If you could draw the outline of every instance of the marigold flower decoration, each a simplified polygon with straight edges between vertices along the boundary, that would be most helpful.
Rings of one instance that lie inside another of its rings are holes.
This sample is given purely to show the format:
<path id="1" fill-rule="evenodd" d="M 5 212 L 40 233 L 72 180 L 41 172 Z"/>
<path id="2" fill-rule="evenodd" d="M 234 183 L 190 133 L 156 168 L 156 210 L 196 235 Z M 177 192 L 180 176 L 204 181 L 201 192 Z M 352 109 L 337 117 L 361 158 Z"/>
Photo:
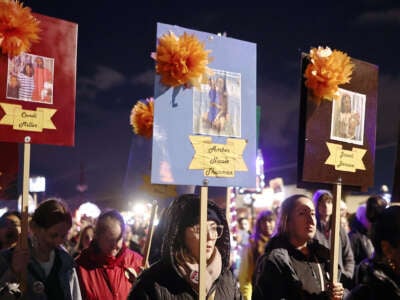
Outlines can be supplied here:
<path id="1" fill-rule="evenodd" d="M 317 98 L 318 105 L 322 99 L 332 100 L 338 98 L 338 85 L 350 82 L 354 66 L 349 56 L 345 53 L 341 51 L 335 50 L 332 51 L 329 47 L 319 47 L 310 49 L 310 62 L 305 71 L 304 77 L 306 78 L 305 83 L 306 87 L 312 91 L 313 95 Z"/>
<path id="2" fill-rule="evenodd" d="M 147 138 L 151 138 L 153 133 L 154 106 L 154 100 L 152 97 L 144 100 L 140 100 L 136 103 L 132 109 L 130 117 L 130 124 L 132 125 L 134 133 L 143 136 Z"/>
<path id="3" fill-rule="evenodd" d="M 22 3 L 21 3 L 16 0 L 0 0 L 0 45 L 3 54 L 7 54 L 12 57 L 18 55 L 22 52 L 27 52 L 30 48 L 32 42 L 39 42 L 39 22 L 31 13 L 31 9 L 28 7 L 23 7 Z"/>
<path id="4" fill-rule="evenodd" d="M 178 38 L 173 32 L 169 32 L 159 38 L 157 48 L 155 53 L 152 53 L 151 57 L 156 60 L 156 73 L 161 76 L 161 83 L 167 86 L 175 87 L 182 85 L 199 87 L 202 81 L 204 76 L 211 72 L 207 66 L 210 61 L 209 54 L 211 50 L 205 50 L 205 45 L 197 39 L 195 35 L 190 35 L 185 32 Z"/>

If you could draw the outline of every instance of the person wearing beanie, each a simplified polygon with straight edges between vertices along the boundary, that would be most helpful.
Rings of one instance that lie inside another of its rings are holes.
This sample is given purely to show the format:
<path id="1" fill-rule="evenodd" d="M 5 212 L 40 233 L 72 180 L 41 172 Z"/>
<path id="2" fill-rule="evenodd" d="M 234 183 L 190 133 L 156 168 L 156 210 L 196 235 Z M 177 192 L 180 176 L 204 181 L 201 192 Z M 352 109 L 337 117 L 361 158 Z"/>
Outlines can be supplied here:
<path id="1" fill-rule="evenodd" d="M 166 230 L 161 249 L 161 258 L 140 274 L 127 299 L 198 299 L 200 247 L 199 238 L 200 226 L 199 222 L 200 210 L 200 197 L 194 194 L 183 194 L 173 201 L 166 211 Z M 241 299 L 236 280 L 229 268 L 230 238 L 229 228 L 223 211 L 212 201 L 208 200 L 207 217 L 207 227 L 206 266 L 205 283 L 207 299 Z"/>

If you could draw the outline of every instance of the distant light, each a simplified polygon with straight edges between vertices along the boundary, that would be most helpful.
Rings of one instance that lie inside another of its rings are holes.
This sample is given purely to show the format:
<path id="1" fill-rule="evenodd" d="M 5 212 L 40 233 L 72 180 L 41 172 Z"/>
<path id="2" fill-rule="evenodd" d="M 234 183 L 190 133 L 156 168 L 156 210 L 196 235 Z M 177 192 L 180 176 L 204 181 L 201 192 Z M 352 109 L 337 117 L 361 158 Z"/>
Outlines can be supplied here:
<path id="1" fill-rule="evenodd" d="M 28 193 L 28 213 L 31 214 L 35 211 L 37 204 L 31 194 Z M 18 199 L 18 211 L 21 212 L 22 210 L 22 195 L 20 195 Z"/>
<path id="2" fill-rule="evenodd" d="M 134 223 L 134 215 L 132 211 L 121 211 L 121 214 L 126 224 L 131 225 L 135 224 Z"/>
<path id="3" fill-rule="evenodd" d="M 4 215 L 8 210 L 8 208 L 6 207 L 2 208 L 0 208 L 0 217 Z"/>
<path id="4" fill-rule="evenodd" d="M 142 215 L 142 216 L 147 213 L 147 208 L 145 204 L 141 203 L 138 203 L 134 205 L 132 210 L 135 215 Z"/>
<path id="5" fill-rule="evenodd" d="M 29 180 L 29 191 L 32 192 L 44 192 L 46 189 L 46 181 L 45 177 L 41 176 L 37 176 L 33 177 L 30 177 Z"/>
<path id="6" fill-rule="evenodd" d="M 93 203 L 89 202 L 84 202 L 86 203 L 81 204 L 78 209 L 76 214 L 76 218 L 80 221 L 81 217 L 86 215 L 88 217 L 95 219 L 100 215 L 101 211 L 98 206 Z"/>

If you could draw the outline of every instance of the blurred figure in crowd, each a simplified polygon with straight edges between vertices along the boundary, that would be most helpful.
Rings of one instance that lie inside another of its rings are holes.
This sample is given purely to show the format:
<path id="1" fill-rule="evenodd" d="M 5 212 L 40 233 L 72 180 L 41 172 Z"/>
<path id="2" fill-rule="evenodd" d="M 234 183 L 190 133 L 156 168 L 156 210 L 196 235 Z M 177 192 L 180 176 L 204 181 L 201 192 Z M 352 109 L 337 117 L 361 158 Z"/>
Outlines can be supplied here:
<path id="1" fill-rule="evenodd" d="M 238 225 L 237 238 L 237 242 L 240 247 L 243 247 L 247 245 L 249 241 L 249 238 L 251 234 L 249 221 L 247 217 L 242 217 L 238 219 Z"/>
<path id="2" fill-rule="evenodd" d="M 347 235 L 350 231 L 349 218 L 348 208 L 346 202 L 345 203 L 342 199 L 340 202 L 340 221 L 341 225 Z"/>
<path id="3" fill-rule="evenodd" d="M 375 250 L 375 252 L 372 258 L 364 260 L 360 265 L 364 270 L 363 276 L 359 278 L 358 284 L 351 292 L 348 300 L 362 300 L 389 299 L 393 300 L 400 299 L 400 206 L 392 206 L 383 210 L 376 218 L 376 222 L 373 226 L 372 233 L 372 239 Z"/>
<path id="4" fill-rule="evenodd" d="M 80 284 L 83 297 L 87 300 L 95 299 L 99 300 L 103 299 L 106 300 L 110 299 L 119 300 L 126 299 L 134 281 L 141 270 L 142 260 L 142 256 L 126 247 L 126 245 L 123 239 L 125 228 L 125 223 L 121 214 L 115 210 L 110 210 L 101 214 L 98 219 L 96 225 L 94 238 L 88 248 L 82 250 L 81 254 L 76 259 L 77 267 Z"/>
<path id="5" fill-rule="evenodd" d="M 18 293 L 14 286 L 9 283 L 20 283 L 19 280 L 20 275 L 23 271 L 27 271 L 27 289 L 21 299 L 60 299 L 77 300 L 81 299 L 79 284 L 72 257 L 61 247 L 67 236 L 68 231 L 71 227 L 72 223 L 72 219 L 71 215 L 62 201 L 55 199 L 48 199 L 40 204 L 35 211 L 30 222 L 31 236 L 31 245 L 30 249 L 21 249 L 17 247 L 4 252 L 0 257 L 0 271 L 1 285 L 3 286 L 8 284 L 8 288 L 3 289 L 3 293 Z M 2 294 L 0 298 L 6 296 Z"/>
<path id="6" fill-rule="evenodd" d="M 317 190 L 313 196 L 313 201 L 316 209 L 317 231 L 315 236 L 319 243 L 330 249 L 331 243 L 332 224 L 333 202 L 333 196 L 328 190 Z M 340 280 L 346 288 L 351 289 L 353 284 L 353 277 L 355 264 L 354 257 L 349 238 L 342 226 L 340 226 L 339 233 L 339 264 L 341 276 L 340 275 Z"/>
<path id="7" fill-rule="evenodd" d="M 168 207 L 163 209 L 160 213 L 159 218 L 159 222 L 155 228 L 154 231 L 149 256 L 149 263 L 150 265 L 157 261 L 161 258 L 161 248 L 164 236 L 165 236 L 167 230 L 168 218 L 169 215 L 167 211 L 168 211 Z"/>
<path id="8" fill-rule="evenodd" d="M 388 204 L 387 202 L 382 196 L 378 195 L 373 195 L 368 198 L 366 204 L 366 216 L 370 224 L 371 224 L 375 223 L 376 219 L 387 206 Z"/>
<path id="9" fill-rule="evenodd" d="M 360 263 L 363 260 L 372 256 L 374 249 L 372 242 L 369 237 L 369 233 L 371 225 L 367 217 L 366 209 L 366 205 L 362 203 L 357 209 L 355 217 L 351 224 L 351 230 L 349 236 L 354 255 L 356 265 Z"/>
<path id="10" fill-rule="evenodd" d="M 269 210 L 265 210 L 260 213 L 257 218 L 255 226 L 254 234 L 250 237 L 248 245 L 243 248 L 241 256 L 241 262 L 238 276 L 240 285 L 240 290 L 244 299 L 249 300 L 251 299 L 252 291 L 252 279 L 257 260 L 265 251 L 265 247 L 271 236 L 275 227 L 276 216 L 273 212 Z"/>
<path id="11" fill-rule="evenodd" d="M 21 214 L 16 211 L 7 211 L 0 219 L 0 250 L 8 249 L 15 247 L 21 232 Z"/>
<path id="12" fill-rule="evenodd" d="M 174 200 L 168 210 L 166 232 L 162 246 L 161 259 L 142 272 L 132 290 L 128 299 L 198 299 L 200 247 L 199 242 L 200 227 L 199 223 L 200 207 L 200 198 L 193 194 L 185 194 Z M 205 278 L 205 283 L 207 299 L 239 299 L 240 295 L 236 282 L 229 268 L 230 242 L 230 235 L 228 225 L 223 211 L 213 202 L 208 200 L 207 223 L 203 225 L 208 227 L 206 251 L 207 267 Z"/>
<path id="13" fill-rule="evenodd" d="M 75 258 L 83 251 L 81 250 L 88 248 L 90 244 L 94 237 L 94 226 L 92 225 L 88 225 L 82 229 L 79 234 L 79 238 L 77 244 L 75 248 L 72 252 L 71 255 Z"/>
<path id="14" fill-rule="evenodd" d="M 254 277 L 252 299 L 256 300 L 273 299 L 330 299 L 341 300 L 344 295 L 344 289 L 341 283 L 329 284 L 328 272 L 329 268 L 329 249 L 320 244 L 315 238 L 317 223 L 313 201 L 304 195 L 297 194 L 289 197 L 281 203 L 280 213 L 274 236 L 268 242 L 265 253 L 258 260 Z"/>

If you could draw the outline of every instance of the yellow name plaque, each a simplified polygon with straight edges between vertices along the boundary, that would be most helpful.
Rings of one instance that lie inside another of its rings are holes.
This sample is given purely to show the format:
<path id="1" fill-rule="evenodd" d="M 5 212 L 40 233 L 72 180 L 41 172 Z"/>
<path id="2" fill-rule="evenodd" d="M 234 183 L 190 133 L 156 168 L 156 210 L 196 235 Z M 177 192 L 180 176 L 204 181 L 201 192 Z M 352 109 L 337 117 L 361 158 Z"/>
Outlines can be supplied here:
<path id="1" fill-rule="evenodd" d="M 28 110 L 22 109 L 22 105 L 17 105 L 5 103 L 0 103 L 0 105 L 3 109 L 5 113 L 3 117 L 0 121 L 1 125 L 12 125 L 14 130 L 41 132 L 45 129 L 57 129 L 51 119 L 51 117 L 55 114 L 57 110 L 53 109 L 37 107 L 36 110 Z"/>
<path id="2" fill-rule="evenodd" d="M 325 162 L 325 164 L 334 166 L 336 170 L 348 172 L 356 172 L 356 170 L 365 170 L 365 166 L 362 160 L 367 150 L 359 148 L 353 147 L 352 150 L 343 150 L 341 144 L 326 143 L 330 153 L 330 155 Z"/>
<path id="3" fill-rule="evenodd" d="M 243 139 L 234 139 L 228 138 L 225 144 L 220 144 L 212 143 L 212 138 L 207 136 L 188 136 L 191 142 L 195 151 L 194 156 L 188 168 L 192 170 L 196 169 L 203 170 L 205 177 L 234 177 L 236 171 L 247 171 L 248 169 L 243 159 L 243 152 L 246 146 L 247 141 Z"/>

